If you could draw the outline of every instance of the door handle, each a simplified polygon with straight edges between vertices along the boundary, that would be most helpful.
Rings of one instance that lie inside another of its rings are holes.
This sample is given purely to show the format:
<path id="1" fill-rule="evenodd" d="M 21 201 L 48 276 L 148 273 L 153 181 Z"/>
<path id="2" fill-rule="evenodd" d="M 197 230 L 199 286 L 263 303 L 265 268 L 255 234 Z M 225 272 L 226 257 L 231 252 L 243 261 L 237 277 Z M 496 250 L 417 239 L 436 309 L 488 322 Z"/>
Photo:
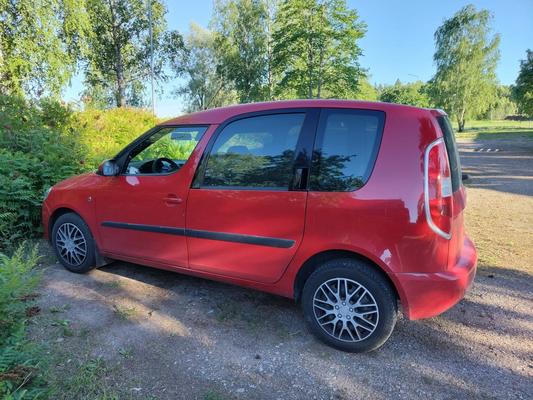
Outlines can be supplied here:
<path id="1" fill-rule="evenodd" d="M 168 196 L 163 199 L 167 204 L 180 204 L 184 201 L 176 195 L 170 194 Z"/>

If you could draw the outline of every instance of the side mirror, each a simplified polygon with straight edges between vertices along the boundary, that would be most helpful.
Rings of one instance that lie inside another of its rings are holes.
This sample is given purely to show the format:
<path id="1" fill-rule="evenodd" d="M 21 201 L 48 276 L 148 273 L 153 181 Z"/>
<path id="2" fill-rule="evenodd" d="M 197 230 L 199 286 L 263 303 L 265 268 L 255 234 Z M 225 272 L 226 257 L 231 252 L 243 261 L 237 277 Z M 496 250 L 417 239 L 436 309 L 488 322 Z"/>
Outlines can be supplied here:
<path id="1" fill-rule="evenodd" d="M 117 164 L 114 160 L 105 160 L 99 165 L 97 173 L 100 175 L 105 176 L 114 176 L 118 175 L 119 171 L 119 168 Z"/>

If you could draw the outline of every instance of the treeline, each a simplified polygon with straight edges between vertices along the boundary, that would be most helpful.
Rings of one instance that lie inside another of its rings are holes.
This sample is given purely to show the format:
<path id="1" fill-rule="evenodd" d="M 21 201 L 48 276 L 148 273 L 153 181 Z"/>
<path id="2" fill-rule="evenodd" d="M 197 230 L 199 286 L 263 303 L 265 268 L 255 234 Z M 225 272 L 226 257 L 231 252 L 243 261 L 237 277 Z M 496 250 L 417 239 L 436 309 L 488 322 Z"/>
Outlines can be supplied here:
<path id="1" fill-rule="evenodd" d="M 153 73 L 159 93 L 168 86 L 167 82 L 178 78 L 183 85 L 166 90 L 185 99 L 187 111 L 195 111 L 233 103 L 298 98 L 342 98 L 386 101 L 443 108 L 457 120 L 459 130 L 463 130 L 467 119 L 485 117 L 499 118 L 518 112 L 532 116 L 531 51 L 522 63 L 522 73 L 513 87 L 499 85 L 495 73 L 499 57 L 499 35 L 492 32 L 490 12 L 468 5 L 443 22 L 434 35 L 436 73 L 429 82 L 371 86 L 368 80 L 370 72 L 361 67 L 360 60 L 363 53 L 360 43 L 366 32 L 366 26 L 354 9 L 350 9 L 344 0 L 215 0 L 212 18 L 207 28 L 192 23 L 188 33 L 169 30 L 166 21 L 167 10 L 162 0 L 49 0 L 46 4 L 29 0 L 0 1 L 0 89 L 6 94 L 20 94 L 34 98 L 46 96 L 57 97 L 77 71 L 82 71 L 85 78 L 82 99 L 86 107 L 101 108 L 130 106 L 147 107 L 147 93 L 153 54 Z M 148 34 L 152 15 L 152 35 Z"/>

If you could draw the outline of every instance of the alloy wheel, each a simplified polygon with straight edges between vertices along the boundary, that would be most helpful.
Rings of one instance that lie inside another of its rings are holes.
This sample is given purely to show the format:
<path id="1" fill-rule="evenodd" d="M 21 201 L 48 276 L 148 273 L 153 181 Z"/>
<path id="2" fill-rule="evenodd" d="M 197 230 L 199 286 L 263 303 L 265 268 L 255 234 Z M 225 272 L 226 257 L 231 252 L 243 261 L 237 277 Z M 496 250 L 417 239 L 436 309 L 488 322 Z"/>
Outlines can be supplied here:
<path id="1" fill-rule="evenodd" d="M 58 253 L 62 259 L 72 266 L 76 266 L 80 265 L 85 261 L 87 254 L 87 242 L 81 230 L 75 225 L 71 223 L 64 223 L 57 229 L 55 241 Z"/>
<path id="2" fill-rule="evenodd" d="M 359 283 L 353 280 L 344 278 L 335 278 L 322 283 L 315 292 L 313 299 L 313 303 L 314 317 L 323 330 L 335 339 L 348 342 L 359 342 L 369 337 L 375 330 L 379 321 L 379 311 L 378 306 L 374 298 L 368 289 Z"/>

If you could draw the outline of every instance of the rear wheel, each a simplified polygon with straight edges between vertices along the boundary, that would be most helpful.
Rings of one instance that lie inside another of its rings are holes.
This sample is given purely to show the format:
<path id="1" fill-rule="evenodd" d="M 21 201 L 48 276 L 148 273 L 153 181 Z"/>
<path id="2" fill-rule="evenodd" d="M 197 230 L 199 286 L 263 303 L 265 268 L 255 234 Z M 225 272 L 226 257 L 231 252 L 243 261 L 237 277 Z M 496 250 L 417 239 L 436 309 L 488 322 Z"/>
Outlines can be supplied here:
<path id="1" fill-rule="evenodd" d="M 357 260 L 348 258 L 331 260 L 326 262 L 316 270 L 312 274 L 305 283 L 302 296 L 302 303 L 305 320 L 312 333 L 325 343 L 340 350 L 351 352 L 364 352 L 376 349 L 382 345 L 390 336 L 395 326 L 397 315 L 397 300 L 393 289 L 385 278 L 371 266 Z"/>
<path id="2" fill-rule="evenodd" d="M 77 273 L 83 273 L 87 272 L 95 267 L 95 245 L 94 240 L 88 227 L 84 221 L 76 214 L 72 213 L 68 213 L 60 216 L 55 222 L 52 229 L 52 243 L 57 257 L 61 264 L 70 271 Z"/>

